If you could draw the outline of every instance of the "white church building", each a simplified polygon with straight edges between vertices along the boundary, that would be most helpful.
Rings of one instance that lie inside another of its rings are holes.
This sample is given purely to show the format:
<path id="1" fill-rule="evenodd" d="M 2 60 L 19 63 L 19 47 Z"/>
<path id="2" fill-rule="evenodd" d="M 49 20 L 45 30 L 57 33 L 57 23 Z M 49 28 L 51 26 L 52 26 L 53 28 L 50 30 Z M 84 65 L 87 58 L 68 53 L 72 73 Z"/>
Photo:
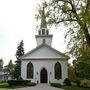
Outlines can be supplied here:
<path id="1" fill-rule="evenodd" d="M 68 61 L 69 57 L 53 48 L 52 49 L 51 42 L 52 44 L 52 39 L 53 35 L 49 34 L 49 31 L 46 24 L 46 19 L 44 9 L 44 7 L 42 11 L 41 25 L 39 30 L 38 31 L 38 35 L 35 35 L 37 44 L 37 47 L 32 50 L 21 57 L 20 56 L 21 62 L 21 77 L 25 80 L 31 80 L 31 82 L 40 83 L 48 83 L 52 82 L 57 83 L 63 83 L 64 79 L 68 77 L 68 73 L 67 71 Z M 61 46 L 60 48 L 62 48 Z"/>

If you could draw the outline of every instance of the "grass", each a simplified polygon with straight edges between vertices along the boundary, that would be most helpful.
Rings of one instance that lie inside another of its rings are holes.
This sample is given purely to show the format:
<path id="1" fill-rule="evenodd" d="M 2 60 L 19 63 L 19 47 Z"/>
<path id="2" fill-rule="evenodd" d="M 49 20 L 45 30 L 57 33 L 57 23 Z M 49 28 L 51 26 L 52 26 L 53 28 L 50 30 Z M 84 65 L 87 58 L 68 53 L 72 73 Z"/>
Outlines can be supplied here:
<path id="1" fill-rule="evenodd" d="M 61 88 L 65 90 L 90 90 L 90 88 L 79 87 L 75 85 L 69 86 L 62 85 L 57 83 L 51 83 L 50 85 L 57 88 Z"/>
<path id="2" fill-rule="evenodd" d="M 9 87 L 8 83 L 0 83 L 0 88 L 9 88 Z"/>
<path id="3" fill-rule="evenodd" d="M 90 88 L 85 88 L 74 86 L 63 86 L 61 87 L 65 90 L 90 90 Z"/>
<path id="4" fill-rule="evenodd" d="M 26 86 L 27 85 L 17 86 L 13 86 L 11 87 L 7 84 L 9 83 L 0 83 L 0 88 L 5 88 L 9 89 L 22 88 L 26 87 L 36 86 L 36 84 L 34 83 L 28 83 L 28 85 Z"/>

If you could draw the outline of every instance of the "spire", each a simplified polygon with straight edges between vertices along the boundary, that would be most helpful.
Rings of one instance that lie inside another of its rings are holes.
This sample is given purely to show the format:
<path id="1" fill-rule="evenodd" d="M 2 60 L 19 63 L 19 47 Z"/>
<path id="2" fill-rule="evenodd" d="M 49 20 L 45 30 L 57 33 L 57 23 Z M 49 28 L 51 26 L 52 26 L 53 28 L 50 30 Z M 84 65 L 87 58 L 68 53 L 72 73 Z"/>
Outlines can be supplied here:
<path id="1" fill-rule="evenodd" d="M 40 17 L 41 22 L 40 27 L 38 31 L 38 35 L 36 35 L 36 39 L 37 43 L 38 46 L 42 44 L 46 44 L 50 46 L 51 46 L 52 39 L 52 35 L 49 34 L 49 29 L 47 28 L 46 17 L 45 9 L 46 7 L 44 3 L 43 6 L 42 10 L 40 10 L 39 14 L 40 12 L 40 15 L 41 19 Z"/>
<path id="2" fill-rule="evenodd" d="M 47 28 L 46 18 L 45 11 L 45 6 L 43 6 L 43 9 L 41 11 L 41 23 L 39 31 L 38 29 L 38 34 L 41 35 L 49 35 L 49 30 Z"/>
<path id="3" fill-rule="evenodd" d="M 45 11 L 45 7 L 43 5 L 43 9 L 41 13 L 41 24 L 40 28 L 47 28 L 46 19 Z"/>

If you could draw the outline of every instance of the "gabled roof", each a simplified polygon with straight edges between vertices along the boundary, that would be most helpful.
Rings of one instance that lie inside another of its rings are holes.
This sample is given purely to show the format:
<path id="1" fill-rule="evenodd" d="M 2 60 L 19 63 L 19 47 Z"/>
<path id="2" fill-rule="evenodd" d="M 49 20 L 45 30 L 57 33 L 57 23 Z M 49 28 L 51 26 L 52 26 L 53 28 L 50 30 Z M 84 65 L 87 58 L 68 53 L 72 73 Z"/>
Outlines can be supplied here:
<path id="1" fill-rule="evenodd" d="M 42 58 L 45 59 L 47 58 L 52 59 L 50 58 L 54 59 L 53 58 L 59 59 L 63 59 L 67 60 L 70 58 L 68 56 L 60 52 L 48 45 L 44 44 L 43 44 L 39 46 L 38 46 L 24 55 L 21 57 L 20 58 L 21 60 L 28 59 L 38 59 Z"/>

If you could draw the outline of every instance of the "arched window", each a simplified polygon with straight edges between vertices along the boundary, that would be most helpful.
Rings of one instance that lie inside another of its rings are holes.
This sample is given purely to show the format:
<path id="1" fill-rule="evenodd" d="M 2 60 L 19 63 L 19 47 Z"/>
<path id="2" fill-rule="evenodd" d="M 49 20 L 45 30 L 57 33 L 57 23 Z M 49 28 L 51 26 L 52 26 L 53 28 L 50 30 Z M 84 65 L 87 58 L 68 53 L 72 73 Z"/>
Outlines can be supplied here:
<path id="1" fill-rule="evenodd" d="M 27 78 L 33 78 L 33 64 L 31 62 L 27 64 Z"/>
<path id="2" fill-rule="evenodd" d="M 45 35 L 45 29 L 42 29 L 42 35 Z"/>
<path id="3" fill-rule="evenodd" d="M 62 78 L 62 74 L 61 65 L 58 61 L 55 65 L 54 69 L 55 71 L 55 79 L 61 79 Z"/>

